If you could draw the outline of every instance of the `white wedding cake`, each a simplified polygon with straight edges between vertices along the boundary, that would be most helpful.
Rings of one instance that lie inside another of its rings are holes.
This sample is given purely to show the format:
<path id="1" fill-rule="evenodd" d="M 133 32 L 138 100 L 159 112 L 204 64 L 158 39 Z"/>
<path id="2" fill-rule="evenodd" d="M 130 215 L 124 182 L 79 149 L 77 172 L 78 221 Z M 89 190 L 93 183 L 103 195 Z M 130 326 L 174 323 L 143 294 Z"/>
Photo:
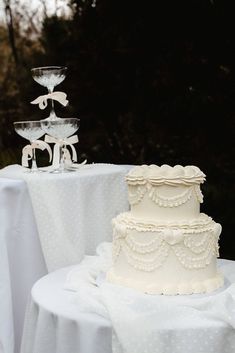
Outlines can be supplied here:
<path id="1" fill-rule="evenodd" d="M 131 210 L 117 216 L 113 221 L 113 264 L 106 277 L 110 282 L 139 290 L 145 293 L 174 295 L 211 292 L 223 285 L 223 276 L 217 271 L 216 260 L 219 254 L 218 249 L 218 242 L 222 227 L 205 214 L 200 213 L 200 205 L 203 201 L 203 196 L 200 189 L 200 184 L 204 182 L 205 176 L 201 170 L 193 165 L 184 167 L 179 165 L 172 167 L 165 165 L 160 166 L 152 165 L 141 165 L 133 168 L 126 177 L 128 188 L 128 194 Z"/>

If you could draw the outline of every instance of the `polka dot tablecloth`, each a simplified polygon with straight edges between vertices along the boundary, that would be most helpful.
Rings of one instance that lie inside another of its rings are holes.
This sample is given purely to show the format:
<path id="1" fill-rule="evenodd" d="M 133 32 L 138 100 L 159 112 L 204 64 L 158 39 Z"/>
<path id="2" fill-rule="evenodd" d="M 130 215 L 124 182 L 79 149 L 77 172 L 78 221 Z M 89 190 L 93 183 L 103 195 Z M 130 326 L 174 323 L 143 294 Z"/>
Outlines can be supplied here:
<path id="1" fill-rule="evenodd" d="M 1 171 L 1 176 L 10 177 L 17 179 L 24 179 L 27 184 L 33 208 L 44 258 L 49 272 L 67 266 L 79 263 L 83 258 L 85 254 L 94 254 L 97 245 L 104 241 L 112 241 L 112 228 L 111 221 L 113 217 L 129 208 L 127 196 L 127 189 L 125 181 L 125 176 L 132 166 L 127 166 L 107 164 L 91 164 L 89 165 L 81 166 L 76 172 L 57 174 L 47 172 L 37 173 L 28 173 L 20 166 L 15 165 L 7 167 Z"/>
<path id="2" fill-rule="evenodd" d="M 111 264 L 111 243 L 105 243 L 98 247 L 96 256 L 87 256 L 79 265 L 54 272 L 38 281 L 34 286 L 26 320 L 21 353 L 120 353 L 235 353 L 235 262 L 226 260 L 219 260 L 218 264 L 225 277 L 225 286 L 212 293 L 203 295 L 177 296 L 144 295 L 133 290 L 109 284 L 105 280 L 105 273 Z"/>

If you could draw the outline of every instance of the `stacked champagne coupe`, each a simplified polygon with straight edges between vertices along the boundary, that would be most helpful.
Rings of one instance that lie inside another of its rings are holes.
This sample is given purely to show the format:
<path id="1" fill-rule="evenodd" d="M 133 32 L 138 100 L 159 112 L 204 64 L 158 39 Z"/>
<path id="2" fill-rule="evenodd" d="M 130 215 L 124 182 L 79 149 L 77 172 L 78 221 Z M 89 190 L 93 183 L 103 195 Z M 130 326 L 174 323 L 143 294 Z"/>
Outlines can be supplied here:
<path id="1" fill-rule="evenodd" d="M 54 153 L 53 160 L 55 160 L 55 151 L 58 151 L 58 164 L 53 166 L 50 172 L 59 173 L 73 171 L 72 165 L 66 164 L 66 156 L 68 156 L 68 151 L 66 145 L 70 145 L 75 153 L 74 147 L 66 141 L 79 129 L 80 120 L 76 118 L 60 118 L 56 115 L 54 107 L 54 99 L 65 105 L 69 102 L 66 99 L 66 94 L 62 92 L 54 92 L 54 87 L 60 84 L 66 77 L 67 68 L 58 66 L 48 66 L 46 67 L 40 67 L 31 69 L 33 79 L 38 83 L 48 89 L 48 95 L 38 97 L 36 100 L 30 103 L 39 104 L 40 109 L 44 109 L 47 105 L 47 100 L 50 100 L 50 115 L 45 119 L 38 121 L 25 121 L 15 122 L 14 125 L 15 131 L 22 137 L 30 141 L 31 151 L 30 158 L 32 161 L 30 172 L 37 172 L 39 171 L 37 167 L 36 160 L 35 150 L 38 146 L 42 150 L 46 148 L 50 153 L 47 142 L 54 143 L 59 148 L 54 148 Z M 45 141 L 37 140 L 45 134 Z M 77 138 L 74 138 L 72 143 L 78 142 L 77 136 L 72 136 Z"/>

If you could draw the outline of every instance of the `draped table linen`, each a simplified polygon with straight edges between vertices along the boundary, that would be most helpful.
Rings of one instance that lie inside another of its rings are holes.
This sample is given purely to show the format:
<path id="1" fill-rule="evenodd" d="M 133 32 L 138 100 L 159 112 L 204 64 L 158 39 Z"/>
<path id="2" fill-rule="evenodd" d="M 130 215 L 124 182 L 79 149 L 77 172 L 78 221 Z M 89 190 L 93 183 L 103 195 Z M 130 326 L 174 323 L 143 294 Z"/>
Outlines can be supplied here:
<path id="1" fill-rule="evenodd" d="M 34 283 L 47 272 L 41 249 L 31 202 L 26 184 L 21 180 L 15 180 L 4 178 L 0 178 L 0 353 L 19 353 L 26 304 L 31 289 Z"/>
<path id="2" fill-rule="evenodd" d="M 235 262 L 226 260 L 219 260 L 218 264 L 225 277 L 225 286 L 213 293 L 187 296 L 159 296 L 145 295 L 130 289 L 110 284 L 105 281 L 104 275 L 111 263 L 111 244 L 107 243 L 99 246 L 96 256 L 86 256 L 82 263 L 76 266 L 62 269 L 48 275 L 37 282 L 33 288 L 25 323 L 21 353 L 113 353 L 222 353 L 234 353 L 235 349 Z"/>
<path id="3" fill-rule="evenodd" d="M 24 168 L 17 166 L 11 166 L 4 169 L 0 172 L 0 176 L 6 176 L 25 180 L 27 184 L 33 208 L 42 249 L 46 264 L 49 272 L 67 266 L 79 263 L 86 254 L 94 254 L 97 245 L 103 241 L 110 241 L 112 237 L 111 219 L 121 212 L 128 209 L 127 190 L 124 178 L 131 166 L 121 166 L 109 164 L 93 164 L 83 166 L 75 172 L 59 174 L 55 174 L 46 172 L 38 173 L 27 173 Z"/>
<path id="4" fill-rule="evenodd" d="M 130 167 L 104 164 L 94 164 L 81 167 L 76 172 L 66 173 L 58 175 L 46 172 L 35 174 L 25 172 L 25 168 L 18 165 L 13 165 L 0 170 L 0 266 L 0 353 L 19 353 L 23 322 L 27 298 L 35 281 L 50 271 L 66 266 L 79 263 L 86 254 L 94 254 L 97 245 L 103 241 L 112 239 L 111 219 L 119 213 L 128 209 L 127 193 L 124 178 Z"/>

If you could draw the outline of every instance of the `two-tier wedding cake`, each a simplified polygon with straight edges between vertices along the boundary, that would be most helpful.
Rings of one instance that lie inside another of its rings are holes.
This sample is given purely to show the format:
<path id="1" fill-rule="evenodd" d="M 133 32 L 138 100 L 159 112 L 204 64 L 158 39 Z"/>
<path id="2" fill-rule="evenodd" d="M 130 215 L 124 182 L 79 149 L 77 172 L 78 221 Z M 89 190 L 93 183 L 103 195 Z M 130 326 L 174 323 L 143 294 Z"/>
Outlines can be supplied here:
<path id="1" fill-rule="evenodd" d="M 203 196 L 200 189 L 200 184 L 204 182 L 205 176 L 201 170 L 194 166 L 183 167 L 179 165 L 172 167 L 165 165 L 160 166 L 152 165 L 141 165 L 133 168 L 127 176 L 129 202 L 131 207 L 131 211 L 118 215 L 113 221 L 113 266 L 107 274 L 107 279 L 111 282 L 136 289 L 149 294 L 165 294 L 172 295 L 210 292 L 223 285 L 223 277 L 218 271 L 216 265 L 216 259 L 218 255 L 218 241 L 221 230 L 220 224 L 216 223 L 208 216 L 200 212 L 200 205 L 203 201 Z"/>

